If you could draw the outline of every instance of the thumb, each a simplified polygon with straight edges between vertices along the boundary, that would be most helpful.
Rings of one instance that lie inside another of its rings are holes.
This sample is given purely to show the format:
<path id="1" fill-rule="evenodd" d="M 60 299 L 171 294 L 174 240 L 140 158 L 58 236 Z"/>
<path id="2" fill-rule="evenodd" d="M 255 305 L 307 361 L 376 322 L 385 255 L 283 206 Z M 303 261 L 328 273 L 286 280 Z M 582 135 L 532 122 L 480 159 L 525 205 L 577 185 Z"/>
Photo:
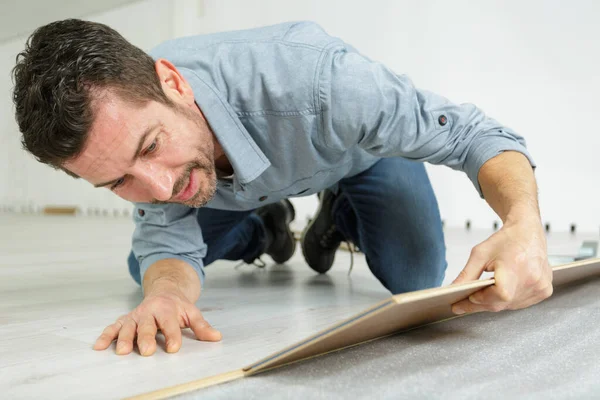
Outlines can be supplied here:
<path id="1" fill-rule="evenodd" d="M 452 284 L 458 284 L 467 282 L 471 281 L 475 281 L 479 279 L 482 273 L 487 262 L 487 257 L 482 254 L 481 250 L 477 246 L 471 252 L 470 256 L 465 267 L 459 274 Z"/>
<path id="2" fill-rule="evenodd" d="M 200 311 L 195 305 L 190 305 L 186 311 L 189 317 L 190 327 L 198 340 L 216 342 L 222 340 L 222 335 L 219 331 L 214 328 L 205 320 Z"/>

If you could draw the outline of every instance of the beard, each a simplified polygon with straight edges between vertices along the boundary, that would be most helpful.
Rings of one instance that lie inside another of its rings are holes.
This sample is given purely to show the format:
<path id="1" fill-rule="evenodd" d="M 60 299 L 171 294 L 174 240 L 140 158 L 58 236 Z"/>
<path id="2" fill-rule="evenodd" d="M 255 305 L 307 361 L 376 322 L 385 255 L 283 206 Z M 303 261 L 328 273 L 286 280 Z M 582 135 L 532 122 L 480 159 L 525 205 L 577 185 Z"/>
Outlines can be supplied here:
<path id="1" fill-rule="evenodd" d="M 203 135 L 209 138 L 205 146 L 197 149 L 199 158 L 187 164 L 184 172 L 180 178 L 176 181 L 173 187 L 172 198 L 173 198 L 186 188 L 190 181 L 191 175 L 195 170 L 199 170 L 199 185 L 198 192 L 189 199 L 183 202 L 171 201 L 161 201 L 154 199 L 151 204 L 166 204 L 173 203 L 182 204 L 194 208 L 200 208 L 207 204 L 214 196 L 216 192 L 217 180 L 214 158 L 214 146 L 212 140 L 212 135 Z M 192 122 L 198 128 L 199 132 L 207 132 L 208 125 L 202 124 L 202 119 L 191 111 L 183 107 L 176 106 L 175 111 Z"/>
<path id="2" fill-rule="evenodd" d="M 189 207 L 198 208 L 202 207 L 208 203 L 214 196 L 216 192 L 216 173 L 214 164 L 202 164 L 197 161 L 188 164 L 184 175 L 175 184 L 173 188 L 173 197 L 182 191 L 188 185 L 192 172 L 197 169 L 205 178 L 204 179 L 200 178 L 200 185 L 197 193 L 185 202 L 178 202 Z"/>

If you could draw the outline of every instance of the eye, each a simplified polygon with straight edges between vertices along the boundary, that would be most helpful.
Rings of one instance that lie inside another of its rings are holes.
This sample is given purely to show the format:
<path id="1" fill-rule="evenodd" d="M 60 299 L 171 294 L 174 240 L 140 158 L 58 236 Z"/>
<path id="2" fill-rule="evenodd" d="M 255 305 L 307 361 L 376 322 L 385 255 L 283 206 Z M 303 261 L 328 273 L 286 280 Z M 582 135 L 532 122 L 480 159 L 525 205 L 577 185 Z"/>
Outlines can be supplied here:
<path id="1" fill-rule="evenodd" d="M 155 151 L 157 147 L 157 143 L 155 139 L 148 147 L 147 146 L 145 153 L 147 154 L 151 153 Z"/>
<path id="2" fill-rule="evenodd" d="M 125 178 L 121 178 L 115 182 L 111 187 L 111 190 L 114 190 L 120 186 L 125 182 Z"/>

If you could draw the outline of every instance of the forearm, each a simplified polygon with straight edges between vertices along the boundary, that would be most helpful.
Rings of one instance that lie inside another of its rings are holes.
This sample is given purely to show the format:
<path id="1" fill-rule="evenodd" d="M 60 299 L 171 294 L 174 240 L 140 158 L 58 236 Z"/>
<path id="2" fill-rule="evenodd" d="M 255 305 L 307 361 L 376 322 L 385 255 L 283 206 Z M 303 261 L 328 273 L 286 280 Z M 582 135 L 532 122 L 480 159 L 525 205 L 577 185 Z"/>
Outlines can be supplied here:
<path id="1" fill-rule="evenodd" d="M 145 273 L 143 281 L 144 294 L 147 296 L 152 293 L 162 290 L 177 290 L 184 294 L 187 299 L 192 303 L 196 302 L 200 296 L 201 288 L 200 280 L 196 272 L 190 265 L 183 261 L 176 259 L 163 259 L 151 265 Z"/>
<path id="2" fill-rule="evenodd" d="M 537 192 L 537 186 L 531 165 L 528 160 L 523 154 L 513 151 L 506 151 L 484 163 L 479 172 L 478 179 L 485 199 L 505 224 L 524 219 L 532 219 L 540 220 L 540 215 Z"/>
<path id="3" fill-rule="evenodd" d="M 553 294 L 552 271 L 548 263 L 546 238 L 542 227 L 537 197 L 537 188 L 531 164 L 523 154 L 511 151 L 502 153 L 486 161 L 480 169 L 478 176 L 479 184 L 486 200 L 504 222 L 503 228 L 473 248 L 466 266 L 452 283 L 458 284 L 479 279 L 483 271 L 494 272 L 494 284 L 472 294 L 468 298 L 455 303 L 452 308 L 454 313 L 460 314 L 484 311 L 496 312 L 508 309 L 513 310 L 528 307 L 539 302 Z"/>

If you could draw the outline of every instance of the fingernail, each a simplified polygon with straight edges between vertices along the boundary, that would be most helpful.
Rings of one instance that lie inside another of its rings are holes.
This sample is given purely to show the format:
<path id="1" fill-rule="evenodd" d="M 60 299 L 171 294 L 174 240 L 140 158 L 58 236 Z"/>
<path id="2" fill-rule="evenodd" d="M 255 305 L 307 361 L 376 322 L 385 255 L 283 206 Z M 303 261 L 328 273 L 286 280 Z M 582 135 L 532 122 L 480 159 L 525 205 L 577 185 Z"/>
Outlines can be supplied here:
<path id="1" fill-rule="evenodd" d="M 125 343 L 118 343 L 117 346 L 117 351 L 123 351 L 125 349 L 126 345 Z"/>
<path id="2" fill-rule="evenodd" d="M 147 353 L 149 348 L 150 347 L 146 344 L 140 346 L 140 353 L 143 355 Z"/>
<path id="3" fill-rule="evenodd" d="M 460 315 L 465 313 L 464 309 L 460 307 L 456 306 L 458 307 L 454 307 L 452 310 L 455 314 Z"/>

